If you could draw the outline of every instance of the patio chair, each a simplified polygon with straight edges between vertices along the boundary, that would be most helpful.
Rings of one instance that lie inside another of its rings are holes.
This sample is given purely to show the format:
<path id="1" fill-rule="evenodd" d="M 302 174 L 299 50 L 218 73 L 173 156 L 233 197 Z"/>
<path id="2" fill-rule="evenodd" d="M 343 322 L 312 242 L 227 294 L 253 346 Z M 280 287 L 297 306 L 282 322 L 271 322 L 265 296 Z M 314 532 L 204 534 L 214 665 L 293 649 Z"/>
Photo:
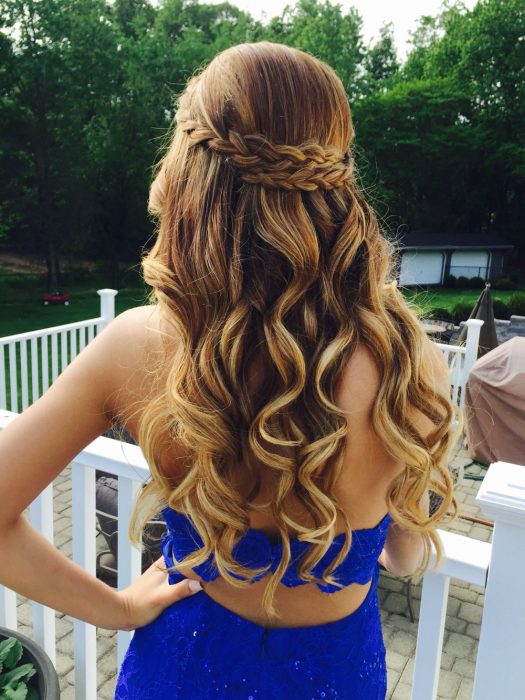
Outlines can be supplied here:
<path id="1" fill-rule="evenodd" d="M 96 501 L 97 533 L 102 535 L 107 545 L 107 549 L 103 549 L 97 554 L 96 565 L 97 576 L 110 585 L 117 586 L 118 536 L 118 479 L 112 475 L 97 471 L 96 490 Z M 143 535 L 142 571 L 148 568 L 161 554 L 160 543 L 166 531 L 166 525 L 160 513 L 149 521 Z"/>

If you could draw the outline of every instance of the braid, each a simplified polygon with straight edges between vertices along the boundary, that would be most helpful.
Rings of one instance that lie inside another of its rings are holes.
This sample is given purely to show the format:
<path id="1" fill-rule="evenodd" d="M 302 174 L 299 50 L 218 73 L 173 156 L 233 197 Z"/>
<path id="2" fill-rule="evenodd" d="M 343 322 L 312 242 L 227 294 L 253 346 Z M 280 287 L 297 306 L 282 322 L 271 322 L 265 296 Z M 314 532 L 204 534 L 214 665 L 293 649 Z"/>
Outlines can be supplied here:
<path id="1" fill-rule="evenodd" d="M 272 144 L 267 138 L 260 134 L 242 135 L 233 130 L 229 130 L 227 139 L 220 138 L 209 128 L 194 120 L 189 119 L 179 123 L 180 128 L 187 133 L 193 144 L 206 144 L 215 152 L 226 157 L 227 161 L 236 167 L 240 174 L 240 178 L 247 183 L 258 184 L 274 189 L 298 190 L 333 189 L 339 187 L 352 176 L 351 160 L 348 153 L 342 154 L 334 148 L 326 148 L 317 144 L 305 144 L 298 146 Z"/>

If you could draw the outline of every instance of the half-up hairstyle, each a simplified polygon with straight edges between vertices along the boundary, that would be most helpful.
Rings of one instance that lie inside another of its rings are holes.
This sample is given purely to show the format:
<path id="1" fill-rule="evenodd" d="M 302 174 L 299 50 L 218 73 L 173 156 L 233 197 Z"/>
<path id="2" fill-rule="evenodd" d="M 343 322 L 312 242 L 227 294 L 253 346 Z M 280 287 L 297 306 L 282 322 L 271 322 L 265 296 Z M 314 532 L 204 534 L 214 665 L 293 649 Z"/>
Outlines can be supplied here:
<path id="1" fill-rule="evenodd" d="M 205 545 L 174 566 L 194 568 L 213 554 L 218 573 L 234 586 L 245 587 L 261 569 L 246 568 L 233 558 L 232 549 L 250 526 L 250 510 L 267 512 L 280 530 L 283 557 L 275 573 L 268 576 L 262 603 L 267 614 L 274 617 L 273 595 L 290 561 L 290 536 L 312 544 L 298 564 L 298 575 L 307 582 L 320 582 L 310 571 L 330 548 L 338 513 L 346 524 L 346 544 L 323 573 L 322 582 L 340 585 L 333 573 L 351 546 L 351 525 L 331 490 L 341 472 L 347 424 L 344 412 L 335 403 L 335 389 L 344 367 L 359 343 L 367 346 L 381 371 L 382 383 L 373 412 L 374 428 L 391 455 L 407 464 L 404 473 L 392 482 L 388 498 L 389 511 L 397 523 L 422 534 L 426 552 L 421 571 L 428 565 L 431 541 L 441 551 L 434 524 L 455 505 L 446 461 L 453 445 L 451 426 L 455 411 L 449 396 L 438 389 L 422 356 L 427 340 L 417 316 L 391 281 L 396 249 L 380 232 L 377 219 L 358 185 L 352 149 L 354 134 L 348 101 L 342 83 L 330 67 L 302 51 L 279 44 L 264 42 L 237 45 L 218 54 L 206 68 L 192 78 L 179 98 L 169 146 L 157 168 L 150 195 L 149 210 L 159 218 L 156 243 L 142 261 L 144 278 L 153 289 L 151 298 L 170 325 L 177 340 L 158 365 L 159 390 L 141 414 L 138 438 L 154 478 L 141 493 L 131 531 L 136 542 L 143 524 L 162 504 L 190 516 Z M 177 477 L 162 461 L 162 454 L 174 439 L 188 454 Z M 437 428 L 428 438 L 421 437 L 409 420 L 409 408 L 418 408 Z M 430 517 L 418 506 L 427 488 L 443 498 L 437 511 Z M 274 476 L 272 496 L 263 504 L 253 502 L 260 492 L 261 470 Z M 295 520 L 287 503 L 293 495 L 311 517 L 310 527 Z M 249 385 L 250 368 L 256 358 L 265 381 L 256 391 Z M 246 497 L 236 486 L 241 469 L 252 489 Z"/>

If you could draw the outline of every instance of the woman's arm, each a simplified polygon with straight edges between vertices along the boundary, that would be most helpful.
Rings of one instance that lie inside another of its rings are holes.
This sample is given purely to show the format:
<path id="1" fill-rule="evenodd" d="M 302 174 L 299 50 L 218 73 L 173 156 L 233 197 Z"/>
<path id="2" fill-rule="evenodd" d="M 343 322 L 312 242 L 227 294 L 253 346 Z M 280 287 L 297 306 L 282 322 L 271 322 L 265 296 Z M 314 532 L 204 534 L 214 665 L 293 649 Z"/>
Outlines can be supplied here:
<path id="1" fill-rule="evenodd" d="M 410 576 L 423 562 L 424 551 L 423 540 L 419 534 L 405 530 L 396 523 L 391 521 L 388 530 L 385 545 L 379 558 L 379 563 L 390 572 L 398 576 Z M 429 495 L 427 490 L 421 504 L 422 510 L 428 514 L 429 508 Z"/>
<path id="2" fill-rule="evenodd" d="M 125 374 L 140 355 L 145 345 L 145 318 L 152 311 L 140 307 L 120 315 L 82 351 L 57 379 L 43 396 L 0 432 L 0 583 L 33 600 L 93 624 L 111 629 L 133 629 L 154 619 L 168 605 L 189 593 L 187 580 L 170 587 L 167 582 L 167 575 L 154 565 L 128 589 L 118 592 L 89 574 L 62 554 L 30 525 L 22 513 L 38 495 L 86 445 L 109 428 L 111 421 L 109 406 Z"/>
<path id="3" fill-rule="evenodd" d="M 384 548 L 379 558 L 379 563 L 392 573 L 399 576 L 408 576 L 414 573 L 423 563 L 424 550 L 423 541 L 419 534 L 404 529 L 394 521 L 390 523 Z M 425 361 L 428 365 L 433 376 L 435 385 L 446 394 L 450 391 L 450 371 L 442 352 L 430 340 L 426 347 Z M 419 411 L 414 410 L 410 417 L 414 426 L 421 435 L 427 437 L 436 427 L 430 419 Z M 419 506 L 424 514 L 429 515 L 429 494 L 426 490 Z"/>

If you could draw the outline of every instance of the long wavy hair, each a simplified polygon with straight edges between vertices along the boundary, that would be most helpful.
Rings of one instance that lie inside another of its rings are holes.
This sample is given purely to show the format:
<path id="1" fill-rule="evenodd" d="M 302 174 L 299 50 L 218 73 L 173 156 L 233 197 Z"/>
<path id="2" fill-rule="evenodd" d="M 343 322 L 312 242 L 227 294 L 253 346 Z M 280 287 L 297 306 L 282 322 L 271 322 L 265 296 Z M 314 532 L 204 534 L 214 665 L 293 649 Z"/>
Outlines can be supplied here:
<path id="1" fill-rule="evenodd" d="M 169 146 L 157 166 L 148 208 L 158 219 L 156 243 L 142 261 L 144 279 L 152 288 L 151 301 L 157 304 L 178 340 L 155 367 L 158 389 L 141 413 L 138 440 L 152 471 L 152 479 L 140 495 L 130 530 L 135 542 L 145 521 L 163 504 L 191 517 L 204 545 L 174 566 L 196 567 L 212 554 L 220 576 L 241 589 L 265 569 L 249 569 L 235 560 L 231 550 L 250 526 L 249 512 L 258 509 L 270 514 L 280 533 L 283 555 L 276 571 L 269 576 L 261 604 L 269 616 L 277 616 L 273 595 L 290 561 L 290 533 L 311 544 L 297 567 L 303 581 L 319 581 L 311 572 L 333 541 L 338 513 L 346 524 L 346 543 L 323 573 L 322 582 L 341 585 L 333 573 L 351 548 L 351 525 L 332 492 L 341 471 L 347 425 L 344 412 L 335 403 L 335 389 L 343 369 L 359 342 L 371 351 L 383 378 L 373 411 L 373 427 L 390 454 L 407 465 L 403 473 L 392 482 L 386 503 L 395 522 L 422 535 L 426 551 L 420 572 L 428 566 L 431 544 L 442 554 L 434 526 L 455 504 L 447 460 L 454 443 L 452 424 L 456 408 L 438 387 L 423 360 L 426 338 L 416 314 L 392 281 L 396 256 L 395 245 L 380 233 L 377 219 L 358 183 L 352 147 L 354 133 L 348 101 L 341 81 L 328 65 L 300 50 L 266 41 L 237 45 L 218 54 L 205 69 L 192 77 L 178 99 L 176 116 L 169 134 Z M 161 457 L 174 439 L 186 454 L 176 479 Z M 417 408 L 437 426 L 432 435 L 422 438 L 409 419 L 409 408 Z M 253 502 L 260 491 L 262 469 L 275 476 L 271 498 L 263 504 Z M 441 506 L 429 517 L 419 506 L 426 488 L 441 496 Z M 310 527 L 294 519 L 287 502 L 294 495 L 312 519 Z M 255 392 L 249 384 L 249 368 L 257 357 L 265 381 Z M 245 497 L 235 485 L 241 469 L 254 487 Z"/>

